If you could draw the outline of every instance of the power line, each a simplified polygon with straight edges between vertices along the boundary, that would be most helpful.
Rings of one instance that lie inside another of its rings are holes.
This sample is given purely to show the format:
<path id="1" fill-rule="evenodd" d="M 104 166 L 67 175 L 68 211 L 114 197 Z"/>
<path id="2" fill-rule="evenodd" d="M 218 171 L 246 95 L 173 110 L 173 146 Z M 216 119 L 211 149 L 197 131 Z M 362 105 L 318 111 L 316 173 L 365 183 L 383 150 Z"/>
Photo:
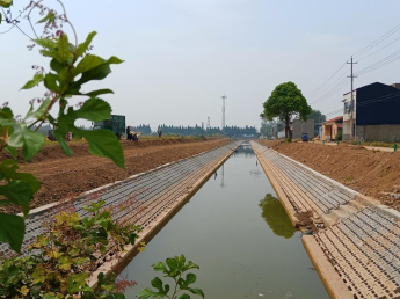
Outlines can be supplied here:
<path id="1" fill-rule="evenodd" d="M 374 47 L 382 42 L 399 30 L 400 30 L 400 23 L 387 32 L 382 36 L 377 39 L 373 42 L 361 50 L 356 52 L 352 54 L 353 57 L 357 57 L 366 52 L 370 50 Z"/>
<path id="2" fill-rule="evenodd" d="M 375 51 L 364 57 L 358 59 L 358 61 L 364 60 L 364 59 L 368 58 L 378 52 L 379 52 L 384 49 L 400 40 L 400 37 L 396 39 L 390 43 L 385 45 L 385 46 L 376 51 Z"/>
<path id="3" fill-rule="evenodd" d="M 395 33 L 400 30 L 400 23 L 393 28 L 388 31 L 377 39 L 362 49 L 356 52 L 351 55 L 355 58 L 358 57 L 374 48 L 374 47 L 378 45 L 384 41 Z M 309 94 L 309 96 L 315 96 L 323 92 L 327 89 L 319 90 L 322 88 L 339 73 L 346 63 L 342 64 L 340 68 L 336 71 L 325 81 L 318 87 L 312 90 Z M 384 49 L 398 41 L 400 38 L 399 38 L 394 41 L 388 44 L 376 51 L 366 56 L 359 59 L 359 61 L 367 58 Z M 330 86 L 334 85 L 334 83 L 330 85 Z M 337 82 L 338 80 L 334 81 Z"/>
<path id="4" fill-rule="evenodd" d="M 348 85 L 348 81 L 347 78 L 342 78 L 342 80 L 331 90 L 327 93 L 320 97 L 316 100 L 310 103 L 311 104 L 315 104 L 324 101 L 328 99 L 341 90 Z"/>
<path id="5" fill-rule="evenodd" d="M 375 70 L 386 65 L 391 63 L 396 60 L 400 58 L 400 50 L 399 50 L 395 52 L 382 59 L 375 63 L 371 65 L 366 67 L 357 73 L 357 75 L 361 75 Z"/>
<path id="6" fill-rule="evenodd" d="M 338 83 L 338 81 L 342 80 L 344 75 L 347 75 L 345 74 L 350 73 L 350 67 L 346 72 L 342 73 L 335 81 L 328 86 L 319 91 L 310 97 L 314 97 L 324 93 L 325 92 L 331 88 L 333 89 L 339 84 L 340 84 L 340 82 Z M 338 84 L 336 84 L 337 82 Z"/>
<path id="7" fill-rule="evenodd" d="M 328 83 L 336 74 L 340 72 L 340 71 L 346 64 L 345 62 L 339 69 L 324 82 L 318 87 L 308 93 L 311 94 L 312 94 L 316 92 L 321 88 L 327 84 L 325 83 Z"/>

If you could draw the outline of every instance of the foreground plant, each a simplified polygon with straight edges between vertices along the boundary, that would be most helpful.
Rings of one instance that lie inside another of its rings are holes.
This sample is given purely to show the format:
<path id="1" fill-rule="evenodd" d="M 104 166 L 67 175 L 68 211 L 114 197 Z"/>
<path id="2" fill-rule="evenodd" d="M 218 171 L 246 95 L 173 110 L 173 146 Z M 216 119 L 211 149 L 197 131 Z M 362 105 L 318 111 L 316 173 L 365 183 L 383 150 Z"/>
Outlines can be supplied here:
<path id="1" fill-rule="evenodd" d="M 104 88 L 87 92 L 80 91 L 82 86 L 91 81 L 105 79 L 111 71 L 110 66 L 114 64 L 122 64 L 122 60 L 114 56 L 107 59 L 88 53 L 92 48 L 92 42 L 97 32 L 90 32 L 83 43 L 78 43 L 78 39 L 75 29 L 69 20 L 64 5 L 60 0 L 55 1 L 62 6 L 62 14 L 57 14 L 56 10 L 43 6 L 43 0 L 35 1 L 29 1 L 29 5 L 23 9 L 18 17 L 12 19 L 11 8 L 12 0 L 0 0 L 0 14 L 0 18 L 11 26 L 19 28 L 19 17 L 25 12 L 25 17 L 31 25 L 33 35 L 32 39 L 33 45 L 27 46 L 31 50 L 36 45 L 42 48 L 39 51 L 43 56 L 49 58 L 49 68 L 47 72 L 44 67 L 33 65 L 34 77 L 23 85 L 21 89 L 30 89 L 42 83 L 47 90 L 43 98 L 32 99 L 29 111 L 25 117 L 15 116 L 11 109 L 7 107 L 8 103 L 4 103 L 0 111 L 0 151 L 6 151 L 12 155 L 13 159 L 3 160 L 0 165 L 0 205 L 5 206 L 12 204 L 21 207 L 24 217 L 28 215 L 30 201 L 40 188 L 40 184 L 36 178 L 29 174 L 17 173 L 17 149 L 25 161 L 31 160 L 41 149 L 45 141 L 44 135 L 36 132 L 43 123 L 50 123 L 54 129 L 54 134 L 65 153 L 69 155 L 74 154 L 66 141 L 66 134 L 71 132 L 75 139 L 85 138 L 88 143 L 90 153 L 108 158 L 114 161 L 118 167 L 124 168 L 124 159 L 122 147 L 114 133 L 108 130 L 88 131 L 78 128 L 75 124 L 76 120 L 83 119 L 93 122 L 103 121 L 111 115 L 111 108 L 109 104 L 99 98 L 100 95 L 113 93 L 110 89 Z M 0 242 L 9 243 L 10 247 L 20 253 L 24 235 L 24 219 L 16 215 L 0 212 Z M 31 12 L 39 9 L 39 14 L 45 16 L 37 22 L 43 25 L 43 36 L 38 36 L 31 20 Z M 78 103 L 79 110 L 68 104 L 73 96 L 83 96 L 89 99 Z M 63 25 L 70 25 L 73 37 L 71 42 L 63 29 Z M 34 110 L 34 102 L 40 103 L 40 107 Z"/>
<path id="2" fill-rule="evenodd" d="M 163 298 L 178 299 L 178 293 L 183 292 L 189 292 L 204 298 L 204 292 L 200 289 L 191 287 L 190 285 L 196 282 L 197 278 L 195 274 L 189 273 L 187 274 L 185 279 L 183 274 L 191 269 L 199 269 L 198 265 L 190 261 L 186 263 L 186 257 L 182 255 L 166 259 L 166 263 L 160 262 L 156 263 L 152 266 L 155 271 L 162 271 L 165 277 L 173 278 L 175 284 L 172 290 L 168 284 L 163 285 L 161 278 L 155 277 L 151 282 L 152 286 L 158 290 L 156 291 L 152 290 L 151 288 L 147 287 L 140 292 L 137 297 L 140 299 L 157 298 Z M 189 293 L 181 293 L 179 299 L 190 299 Z M 170 289 L 172 293 L 169 296 Z"/>
<path id="3" fill-rule="evenodd" d="M 94 289 L 87 284 L 87 280 L 92 272 L 96 270 L 105 262 L 122 250 L 125 245 L 133 245 L 141 228 L 134 225 L 121 225 L 111 218 L 110 211 L 102 208 L 104 201 L 102 201 L 83 208 L 92 214 L 92 217 L 80 218 L 79 214 L 70 209 L 63 211 L 53 218 L 45 225 L 48 229 L 47 233 L 39 236 L 34 244 L 30 247 L 29 255 L 25 257 L 3 258 L 0 262 L 0 298 L 43 298 L 47 299 L 58 298 L 71 298 L 78 295 L 82 298 L 89 298 L 122 299 L 124 296 L 113 274 L 106 277 L 101 273 L 98 277 L 98 290 Z M 125 286 L 134 286 L 134 282 L 124 280 L 121 284 Z"/>

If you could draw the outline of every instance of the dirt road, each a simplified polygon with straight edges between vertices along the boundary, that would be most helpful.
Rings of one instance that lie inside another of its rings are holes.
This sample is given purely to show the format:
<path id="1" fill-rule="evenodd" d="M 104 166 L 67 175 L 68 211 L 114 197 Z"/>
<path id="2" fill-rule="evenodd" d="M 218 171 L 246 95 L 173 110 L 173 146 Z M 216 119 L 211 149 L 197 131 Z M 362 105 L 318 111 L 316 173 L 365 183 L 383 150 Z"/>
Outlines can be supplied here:
<path id="1" fill-rule="evenodd" d="M 278 145 L 267 141 L 260 141 L 261 144 L 271 146 L 275 150 L 305 164 L 309 167 L 348 186 L 350 188 L 359 191 L 365 195 L 377 198 L 381 197 L 378 191 L 393 192 L 395 185 L 400 185 L 400 152 L 380 152 L 367 150 L 361 146 L 351 146 L 345 145 L 331 146 L 312 144 L 282 144 Z"/>
<path id="2" fill-rule="evenodd" d="M 31 202 L 31 208 L 58 201 L 60 199 L 81 194 L 82 192 L 97 188 L 105 184 L 122 180 L 131 175 L 141 173 L 170 162 L 189 157 L 195 154 L 210 150 L 214 148 L 228 144 L 231 141 L 227 139 L 218 139 L 203 141 L 192 139 L 170 139 L 168 140 L 153 140 L 141 142 L 138 146 L 131 141 L 122 141 L 125 158 L 125 170 L 116 167 L 114 163 L 107 159 L 97 157 L 88 154 L 87 145 L 83 144 L 71 146 L 74 152 L 74 156 L 66 157 L 58 147 L 50 146 L 44 147 L 40 153 L 30 162 L 24 163 L 20 163 L 21 168 L 21 172 L 29 172 L 36 176 L 43 185 Z M 7 207 L 7 211 L 19 211 L 17 207 L 11 205 Z M 0 158 L 6 158 L 6 155 Z"/>

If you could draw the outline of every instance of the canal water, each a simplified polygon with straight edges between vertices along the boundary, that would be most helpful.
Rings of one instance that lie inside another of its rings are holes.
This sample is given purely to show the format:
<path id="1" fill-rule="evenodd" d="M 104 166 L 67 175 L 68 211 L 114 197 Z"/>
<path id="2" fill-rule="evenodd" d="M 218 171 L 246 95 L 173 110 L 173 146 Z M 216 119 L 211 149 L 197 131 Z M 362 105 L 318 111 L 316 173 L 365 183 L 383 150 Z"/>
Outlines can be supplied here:
<path id="1" fill-rule="evenodd" d="M 192 270 L 197 276 L 197 282 L 193 285 L 203 290 L 207 299 L 271 298 L 276 299 L 296 298 L 307 299 L 324 299 L 328 297 L 319 277 L 307 255 L 300 239 L 301 234 L 292 227 L 289 219 L 261 167 L 251 147 L 243 144 L 218 170 L 190 200 L 147 245 L 145 251 L 137 255 L 120 275 L 136 281 L 138 285 L 126 290 L 126 298 L 135 298 L 139 291 L 147 286 L 151 286 L 151 280 L 157 276 L 162 277 L 162 272 L 155 272 L 151 265 L 168 257 L 184 254 L 187 259 L 200 265 L 200 270 Z M 167 278 L 163 278 L 165 282 L 174 285 Z M 191 298 L 200 298 L 190 294 Z"/>

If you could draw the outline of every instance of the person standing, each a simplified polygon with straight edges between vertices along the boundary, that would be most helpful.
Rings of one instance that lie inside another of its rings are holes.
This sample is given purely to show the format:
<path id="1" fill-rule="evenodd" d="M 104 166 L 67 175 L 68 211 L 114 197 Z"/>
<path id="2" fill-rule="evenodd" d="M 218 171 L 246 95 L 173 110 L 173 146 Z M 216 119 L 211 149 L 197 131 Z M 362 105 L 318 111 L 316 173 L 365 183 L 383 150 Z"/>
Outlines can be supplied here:
<path id="1" fill-rule="evenodd" d="M 162 133 L 161 129 L 158 130 L 159 138 L 161 138 L 162 134 Z"/>

